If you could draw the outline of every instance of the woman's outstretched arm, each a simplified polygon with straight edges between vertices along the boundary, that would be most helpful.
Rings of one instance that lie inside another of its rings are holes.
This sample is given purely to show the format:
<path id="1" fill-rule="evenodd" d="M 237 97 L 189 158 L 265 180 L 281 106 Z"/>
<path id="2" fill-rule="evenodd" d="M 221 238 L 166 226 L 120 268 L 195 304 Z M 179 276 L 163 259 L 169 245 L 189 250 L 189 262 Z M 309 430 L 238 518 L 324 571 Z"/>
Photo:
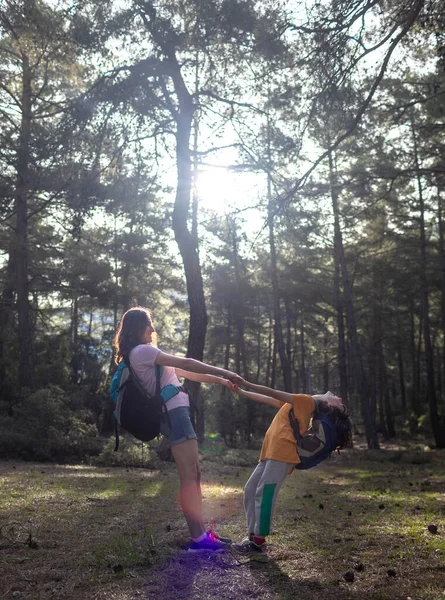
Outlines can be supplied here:
<path id="1" fill-rule="evenodd" d="M 207 374 L 195 373 L 178 368 L 175 368 L 176 375 L 179 377 L 182 377 L 192 381 L 204 383 L 220 384 L 226 387 L 233 392 L 235 386 L 227 379 L 213 375 Z"/>
<path id="2" fill-rule="evenodd" d="M 244 379 L 237 374 L 228 370 L 213 366 L 191 358 L 183 358 L 160 351 L 157 355 L 155 360 L 155 364 L 166 366 L 170 366 L 175 368 L 194 373 L 212 375 L 228 379 L 234 383 L 242 385 L 244 383 Z"/>

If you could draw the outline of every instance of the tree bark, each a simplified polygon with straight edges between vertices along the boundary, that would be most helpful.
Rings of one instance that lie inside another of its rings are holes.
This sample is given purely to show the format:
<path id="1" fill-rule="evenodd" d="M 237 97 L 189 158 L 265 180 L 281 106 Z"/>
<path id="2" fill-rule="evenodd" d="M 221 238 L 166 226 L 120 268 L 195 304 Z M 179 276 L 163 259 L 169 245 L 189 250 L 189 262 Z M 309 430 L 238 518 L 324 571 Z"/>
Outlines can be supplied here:
<path id="1" fill-rule="evenodd" d="M 270 387 L 275 388 L 276 384 L 277 366 L 277 343 L 275 337 L 273 338 L 272 351 L 272 361 L 271 368 Z"/>
<path id="2" fill-rule="evenodd" d="M 286 297 L 284 302 L 286 318 L 286 353 L 289 366 L 290 373 L 292 376 L 292 331 L 291 327 L 292 319 L 290 304 L 288 296 Z M 291 388 L 292 390 L 292 383 Z"/>
<path id="3" fill-rule="evenodd" d="M 273 363 L 274 336 L 273 333 L 273 318 L 271 314 L 269 314 L 268 339 L 267 355 L 266 366 L 266 374 L 265 378 L 266 386 L 273 387 L 271 383 L 271 373 L 274 368 L 272 363 Z"/>
<path id="4" fill-rule="evenodd" d="M 329 390 L 329 346 L 328 348 L 329 342 L 327 334 L 324 336 L 323 369 L 323 390 L 325 391 Z"/>
<path id="5" fill-rule="evenodd" d="M 380 366 L 382 385 L 382 392 L 384 407 L 384 411 L 386 428 L 389 438 L 394 439 L 396 436 L 395 423 L 393 409 L 391 403 L 391 398 L 389 380 L 383 353 L 383 349 L 381 349 L 380 358 Z"/>
<path id="6" fill-rule="evenodd" d="M 271 284 L 273 297 L 274 323 L 275 340 L 280 360 L 282 374 L 285 391 L 292 392 L 292 379 L 291 366 L 287 356 L 282 326 L 281 319 L 280 294 L 278 282 L 278 272 L 274 226 L 274 212 L 275 204 L 273 203 L 270 171 L 272 161 L 271 157 L 270 134 L 270 123 L 268 118 L 267 129 L 268 127 L 268 171 L 267 176 L 268 206 L 267 221 L 269 233 L 269 243 L 271 263 Z"/>
<path id="7" fill-rule="evenodd" d="M 397 353 L 398 353 L 399 378 L 400 384 L 401 399 L 402 409 L 405 413 L 407 407 L 405 382 L 403 357 L 400 338 L 398 341 Z"/>
<path id="8" fill-rule="evenodd" d="M 32 93 L 32 75 L 29 63 L 29 57 L 22 51 L 22 85 L 21 106 L 22 112 L 21 119 L 20 140 L 17 159 L 17 182 L 15 208 L 16 214 L 15 249 L 16 284 L 19 334 L 20 358 L 20 385 L 33 390 L 35 386 L 35 367 L 33 346 L 34 338 L 30 313 L 28 274 L 28 206 L 30 187 L 30 148 L 32 109 L 31 101 Z"/>
<path id="9" fill-rule="evenodd" d="M 236 432 L 235 419 L 230 417 L 233 413 L 233 405 L 232 396 L 227 388 L 223 386 L 220 386 L 220 394 L 219 403 L 217 409 L 217 413 L 219 417 L 219 431 L 225 442 L 232 446 L 234 445 Z M 232 312 L 229 304 L 228 308 L 224 358 L 224 368 L 229 369 L 232 328 Z"/>
<path id="10" fill-rule="evenodd" d="M 443 219 L 443 200 L 441 195 L 439 185 L 438 187 L 437 193 L 438 203 L 438 215 L 439 237 L 439 251 L 441 275 L 441 313 L 442 335 L 442 371 L 441 384 L 442 394 L 445 390 L 445 223 Z"/>
<path id="11" fill-rule="evenodd" d="M 426 253 L 427 243 L 425 229 L 425 208 L 422 183 L 419 173 L 420 171 L 420 161 L 418 149 L 417 139 L 413 117 L 411 115 L 411 125 L 413 144 L 415 166 L 417 171 L 417 181 L 419 208 L 420 226 L 420 259 L 421 305 L 423 324 L 423 332 L 427 382 L 427 396 L 431 423 L 436 446 L 439 448 L 445 448 L 445 420 L 438 414 L 437 398 L 435 384 L 434 355 L 431 340 L 429 309 L 429 294 L 427 274 L 427 257 Z"/>
<path id="12" fill-rule="evenodd" d="M 410 405 L 411 405 L 410 428 L 411 434 L 416 434 L 418 429 L 418 420 L 422 413 L 420 398 L 420 376 L 418 366 L 420 361 L 419 356 L 420 349 L 417 351 L 416 338 L 416 333 L 415 310 L 413 297 L 410 298 L 410 339 L 411 361 L 411 377 L 412 379 Z M 421 329 L 422 318 L 420 316 L 420 323 L 419 328 Z M 419 334 L 419 343 L 421 339 L 421 334 Z"/>
<path id="13" fill-rule="evenodd" d="M 9 366 L 8 356 L 11 352 L 12 345 L 12 341 L 16 334 L 14 326 L 15 280 L 14 270 L 15 259 L 14 240 L 11 235 L 8 261 L 6 269 L 6 279 L 4 288 L 1 296 L 0 313 L 0 400 L 7 403 L 9 407 L 9 411 L 12 411 L 12 405 L 14 397 L 14 387 L 12 383 L 12 378 L 8 368 Z"/>
<path id="14" fill-rule="evenodd" d="M 304 317 L 303 308 L 301 309 L 300 324 L 300 335 L 301 357 L 301 376 L 300 376 L 302 384 L 302 393 L 307 393 L 307 383 L 306 360 L 306 347 L 305 340 Z"/>
<path id="15" fill-rule="evenodd" d="M 256 342 L 257 350 L 256 363 L 257 361 L 256 367 L 254 383 L 258 383 L 260 376 L 262 364 L 262 353 L 263 347 L 262 340 L 262 336 L 264 328 L 264 324 L 263 322 L 260 308 L 258 307 L 256 322 L 257 324 L 257 337 Z"/>
<path id="16" fill-rule="evenodd" d="M 139 5 L 140 14 L 155 43 L 165 57 L 162 63 L 165 70 L 161 77 L 168 76 L 172 81 L 177 103 L 173 103 L 167 85 L 163 86 L 165 104 L 176 124 L 176 143 L 177 185 L 172 220 L 172 225 L 176 241 L 183 261 L 190 312 L 189 333 L 187 348 L 187 356 L 199 360 L 203 360 L 207 323 L 207 314 L 199 255 L 196 217 L 192 222 L 191 231 L 188 226 L 191 206 L 192 176 L 192 163 L 190 145 L 193 120 L 197 107 L 188 89 L 183 77 L 176 53 L 174 35 L 167 35 L 166 31 L 173 33 L 173 24 L 158 19 L 156 9 L 151 1 Z M 185 385 L 190 394 L 192 420 L 200 443 L 204 438 L 204 406 L 199 397 L 200 383 L 187 381 Z"/>
<path id="17" fill-rule="evenodd" d="M 244 331 L 245 331 L 245 304 L 246 300 L 243 285 L 243 281 L 245 273 L 241 273 L 241 269 L 236 232 L 236 228 L 229 223 L 230 232 L 232 244 L 233 262 L 234 266 L 236 287 L 239 297 L 233 312 L 235 321 L 236 333 L 236 340 L 235 345 L 237 353 L 236 372 L 241 374 L 246 380 L 250 380 L 250 375 L 248 370 Z"/>
<path id="18" fill-rule="evenodd" d="M 183 261 L 190 312 L 190 320 L 187 350 L 187 356 L 199 360 L 203 360 L 204 348 L 207 325 L 207 315 L 202 275 L 199 257 L 197 236 L 190 232 L 187 225 L 189 214 L 191 195 L 191 159 L 189 146 L 193 114 L 195 109 L 191 97 L 188 93 L 184 93 L 182 99 L 182 106 L 177 122 L 176 145 L 177 171 L 177 189 L 173 213 L 173 228 L 177 244 Z M 199 401 L 200 383 L 187 381 L 186 386 L 191 396 L 191 409 L 196 420 L 195 424 L 199 441 L 202 442 L 204 437 L 204 413 L 203 406 Z"/>
<path id="19" fill-rule="evenodd" d="M 352 297 L 352 290 L 345 258 L 340 224 L 338 204 L 338 187 L 336 183 L 336 177 L 333 160 L 331 151 L 328 153 L 329 165 L 331 196 L 334 217 L 335 239 L 335 243 L 336 253 L 338 253 L 342 276 L 346 316 L 353 363 L 353 367 L 356 377 L 360 400 L 362 414 L 367 442 L 369 448 L 379 448 L 379 446 L 375 424 L 375 418 L 371 410 L 369 399 L 369 392 L 367 378 L 363 363 L 356 322 L 355 312 Z"/>
<path id="20" fill-rule="evenodd" d="M 77 294 L 73 300 L 71 326 L 71 371 L 70 380 L 72 384 L 78 384 L 79 364 L 79 354 L 78 331 L 78 299 Z"/>
<path id="21" fill-rule="evenodd" d="M 346 405 L 348 402 L 348 390 L 347 367 L 346 342 L 345 335 L 343 302 L 340 284 L 340 244 L 338 240 L 334 244 L 334 304 L 336 311 L 337 319 L 338 351 L 338 365 L 340 384 L 340 396 Z"/>

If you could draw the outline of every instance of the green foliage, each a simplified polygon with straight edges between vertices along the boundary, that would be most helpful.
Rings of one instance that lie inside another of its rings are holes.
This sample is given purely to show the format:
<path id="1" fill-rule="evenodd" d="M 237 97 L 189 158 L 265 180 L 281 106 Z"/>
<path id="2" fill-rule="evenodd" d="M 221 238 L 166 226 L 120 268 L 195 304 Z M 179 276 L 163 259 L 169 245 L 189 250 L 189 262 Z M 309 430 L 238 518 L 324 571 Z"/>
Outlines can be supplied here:
<path id="1" fill-rule="evenodd" d="M 20 458 L 27 460 L 57 461 L 72 460 L 84 460 L 99 453 L 102 446 L 96 427 L 86 413 L 73 413 L 69 407 L 69 399 L 66 394 L 61 388 L 51 385 L 21 399 L 20 404 L 16 405 L 12 415 L 5 415 L 2 419 L 0 425 L 0 456 Z"/>
<path id="2" fill-rule="evenodd" d="M 255 465 L 258 461 L 258 451 L 236 450 L 231 449 L 226 452 L 222 458 L 223 464 L 228 465 L 242 467 L 249 467 Z"/>
<path id="3" fill-rule="evenodd" d="M 128 435 L 120 435 L 119 452 L 114 451 L 115 442 L 114 435 L 104 442 L 102 450 L 98 456 L 92 459 L 93 464 L 100 466 L 111 466 L 132 467 L 153 469 L 157 467 L 159 463 L 156 453 L 156 446 L 157 442 L 142 443 Z"/>

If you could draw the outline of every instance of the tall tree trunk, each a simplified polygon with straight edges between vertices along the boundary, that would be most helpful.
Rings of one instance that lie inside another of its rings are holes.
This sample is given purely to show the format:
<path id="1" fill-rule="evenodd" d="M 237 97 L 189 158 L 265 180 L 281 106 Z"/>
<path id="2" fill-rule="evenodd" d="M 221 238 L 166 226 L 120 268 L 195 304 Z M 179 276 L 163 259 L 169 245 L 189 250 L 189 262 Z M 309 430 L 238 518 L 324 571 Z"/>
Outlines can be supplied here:
<path id="1" fill-rule="evenodd" d="M 118 258 L 117 235 L 117 218 L 114 214 L 113 239 L 113 246 L 114 278 L 114 290 L 112 303 L 113 311 L 113 332 L 116 332 L 118 326 L 119 318 L 118 314 L 119 306 L 118 289 L 119 291 L 118 265 Z M 108 374 L 110 380 L 116 371 L 117 367 L 115 363 L 114 356 L 114 352 L 111 357 Z"/>
<path id="2" fill-rule="evenodd" d="M 231 446 L 234 444 L 236 432 L 234 419 L 229 417 L 233 416 L 233 405 L 232 396 L 227 388 L 223 386 L 220 386 L 220 396 L 217 410 L 219 426 L 219 431 L 225 442 L 230 444 Z M 232 328 L 232 312 L 229 304 L 228 309 L 225 341 L 224 364 L 224 369 L 229 369 Z"/>
<path id="3" fill-rule="evenodd" d="M 273 214 L 271 205 L 269 205 L 268 226 L 269 224 L 269 241 L 271 260 L 271 277 L 273 298 L 274 318 L 274 325 L 275 339 L 278 353 L 280 360 L 281 368 L 285 391 L 292 391 L 291 371 L 289 362 L 287 356 L 282 327 L 280 301 L 278 286 L 277 265 L 273 218 Z"/>
<path id="4" fill-rule="evenodd" d="M 78 331 L 78 299 L 77 295 L 74 296 L 72 309 L 71 328 L 71 371 L 70 380 L 72 384 L 78 384 L 79 364 L 79 354 Z"/>
<path id="5" fill-rule="evenodd" d="M 9 411 L 12 411 L 12 404 L 15 396 L 14 391 L 15 386 L 8 368 L 9 364 L 8 359 L 11 360 L 11 350 L 13 346 L 13 338 L 15 338 L 14 316 L 15 266 L 15 256 L 14 243 L 15 241 L 11 235 L 8 261 L 6 269 L 6 279 L 5 284 L 0 301 L 0 401 L 6 402 L 9 407 Z"/>
<path id="6" fill-rule="evenodd" d="M 241 267 L 238 249 L 238 242 L 236 232 L 236 227 L 232 226 L 233 224 L 228 221 L 229 230 L 231 236 L 236 288 L 238 291 L 239 297 L 235 307 L 234 305 L 234 314 L 236 330 L 236 339 L 235 346 L 237 350 L 238 359 L 236 365 L 236 371 L 242 375 L 246 380 L 250 380 L 250 375 L 248 371 L 244 332 L 245 328 L 245 305 L 246 301 L 243 283 L 245 279 L 245 273 L 241 271 Z"/>
<path id="7" fill-rule="evenodd" d="M 325 391 L 329 390 L 329 339 L 327 333 L 324 337 L 323 358 L 323 390 Z"/>
<path id="8" fill-rule="evenodd" d="M 207 315 L 199 253 L 196 227 L 192 227 L 192 232 L 188 227 L 191 199 L 192 177 L 190 144 L 192 123 L 196 107 L 191 96 L 186 87 L 176 57 L 171 54 L 169 61 L 173 81 L 179 106 L 179 110 L 175 114 L 177 127 L 176 134 L 177 187 L 172 220 L 175 237 L 183 261 L 190 312 L 189 334 L 187 348 L 187 356 L 199 360 L 203 360 L 204 349 L 207 326 Z M 204 408 L 199 399 L 200 383 L 187 381 L 186 385 L 191 397 L 191 407 L 199 442 L 204 440 Z"/>
<path id="9" fill-rule="evenodd" d="M 273 323 L 273 317 L 269 312 L 268 337 L 268 347 L 266 365 L 266 374 L 265 378 L 266 386 L 273 387 L 271 380 L 271 373 L 273 369 L 273 352 L 274 346 Z"/>
<path id="10" fill-rule="evenodd" d="M 405 381 L 404 370 L 404 366 L 403 357 L 400 338 L 398 339 L 397 348 L 398 357 L 399 375 L 400 386 L 401 398 L 402 409 L 405 413 L 407 406 L 406 397 Z"/>
<path id="11" fill-rule="evenodd" d="M 383 351 L 383 346 L 380 349 L 380 369 L 382 385 L 382 397 L 384 406 L 385 426 L 389 438 L 395 438 L 396 436 L 395 423 L 393 409 L 391 403 L 390 385 L 385 361 Z"/>
<path id="12" fill-rule="evenodd" d="M 336 311 L 337 319 L 338 351 L 338 365 L 340 384 L 340 396 L 345 403 L 348 404 L 348 390 L 347 367 L 346 344 L 344 322 L 344 313 L 342 295 L 340 284 L 340 245 L 338 241 L 334 245 L 334 304 Z"/>
<path id="13" fill-rule="evenodd" d="M 383 390 L 381 378 L 379 378 L 379 384 L 377 390 L 378 413 L 379 415 L 379 427 L 381 434 L 386 441 L 389 437 L 386 426 L 384 411 L 384 397 L 383 399 L 384 390 Z M 379 374 L 380 376 L 380 371 Z"/>
<path id="14" fill-rule="evenodd" d="M 441 314 L 442 336 L 442 377 L 441 379 L 442 383 L 441 388 L 443 393 L 445 393 L 445 223 L 443 217 L 443 200 L 441 195 L 439 185 L 437 194 L 438 202 L 438 214 L 439 236 L 439 250 L 441 274 Z"/>
<path id="15" fill-rule="evenodd" d="M 146 2 L 139 5 L 139 12 L 155 43 L 165 57 L 163 61 L 164 72 L 172 81 L 176 98 L 176 105 L 172 100 L 171 93 L 164 82 L 163 89 L 165 104 L 176 124 L 176 143 L 177 185 L 172 220 L 172 225 L 176 241 L 183 261 L 190 312 L 189 333 L 187 348 L 187 356 L 199 360 L 203 359 L 205 340 L 207 328 L 207 315 L 199 253 L 196 219 L 192 219 L 192 229 L 188 227 L 191 206 L 192 176 L 192 163 L 190 145 L 193 120 L 197 106 L 185 83 L 176 53 L 173 29 L 173 25 L 158 18 L 156 9 L 152 2 Z M 200 383 L 187 381 L 185 385 L 190 393 L 191 403 L 191 414 L 199 441 L 202 442 L 204 437 L 204 407 L 200 400 L 199 393 Z"/>
<path id="16" fill-rule="evenodd" d="M 374 350 L 378 367 L 379 395 L 381 414 L 381 422 L 382 432 L 386 439 L 395 437 L 395 429 L 393 412 L 391 405 L 389 385 L 383 349 L 383 334 L 381 308 L 381 303 L 383 296 L 383 291 L 380 287 L 380 292 L 378 300 L 376 319 L 377 319 L 376 328 L 376 342 Z"/>
<path id="17" fill-rule="evenodd" d="M 30 313 L 28 274 L 28 206 L 30 186 L 30 144 L 32 115 L 31 111 L 32 79 L 28 56 L 22 51 L 22 89 L 21 104 L 22 112 L 20 138 L 17 160 L 17 183 L 15 209 L 16 213 L 15 250 L 16 284 L 18 315 L 20 358 L 20 386 L 31 389 L 35 388 L 35 369 L 33 345 L 33 332 Z"/>
<path id="18" fill-rule="evenodd" d="M 417 433 L 418 427 L 418 420 L 422 413 L 420 398 L 420 382 L 418 365 L 420 361 L 418 359 L 419 353 L 416 346 L 416 333 L 415 310 L 413 297 L 410 298 L 410 339 L 411 361 L 411 375 L 412 379 L 410 405 L 411 404 L 410 430 L 413 435 Z M 419 343 L 421 338 L 419 334 Z M 422 322 L 421 316 L 419 321 Z"/>
<path id="19" fill-rule="evenodd" d="M 375 417 L 371 410 L 367 378 L 363 363 L 361 350 L 358 336 L 355 313 L 352 297 L 352 290 L 345 258 L 340 224 L 338 204 L 338 187 L 336 183 L 336 175 L 333 162 L 332 153 L 328 153 L 329 165 L 331 196 L 334 217 L 335 239 L 335 250 L 338 255 L 341 268 L 345 307 L 353 365 L 357 383 L 360 399 L 361 408 L 367 442 L 369 448 L 379 448 L 377 434 L 375 424 Z"/>
<path id="20" fill-rule="evenodd" d="M 292 328 L 291 330 L 292 317 L 289 299 L 290 298 L 286 297 L 284 303 L 285 307 L 286 321 L 286 351 L 289 368 L 292 374 Z M 292 390 L 292 384 L 291 387 Z"/>
<path id="21" fill-rule="evenodd" d="M 126 244 L 126 252 L 125 261 L 121 268 L 121 283 L 120 287 L 121 291 L 121 297 L 122 309 L 124 313 L 132 307 L 133 303 L 133 299 L 129 284 L 130 276 L 131 273 L 130 256 L 133 250 L 133 246 L 131 242 L 132 238 L 134 223 L 133 221 L 134 215 L 131 215 L 130 219 L 128 240 Z"/>
<path id="22" fill-rule="evenodd" d="M 369 383 L 369 399 L 371 406 L 373 412 L 377 412 L 377 405 L 380 408 L 378 401 L 377 371 L 376 335 L 377 337 L 376 326 L 376 312 L 374 306 L 373 313 L 372 334 L 370 342 L 368 363 Z M 382 432 L 384 429 L 383 412 L 379 410 L 379 427 Z"/>
<path id="23" fill-rule="evenodd" d="M 277 364 L 277 343 L 275 337 L 273 338 L 272 355 L 271 375 L 270 382 L 270 387 L 275 388 L 276 386 Z"/>
<path id="24" fill-rule="evenodd" d="M 285 391 L 292 392 L 292 379 L 291 366 L 287 356 L 281 320 L 280 293 L 278 282 L 278 271 L 275 240 L 274 223 L 274 211 L 275 207 L 272 196 L 272 183 L 270 174 L 271 166 L 270 123 L 268 118 L 268 169 L 267 178 L 268 200 L 268 208 L 267 219 L 269 235 L 269 243 L 271 263 L 271 283 L 273 298 L 275 339 L 279 356 Z"/>
<path id="25" fill-rule="evenodd" d="M 263 357 L 262 350 L 263 350 L 262 345 L 262 336 L 264 332 L 264 325 L 261 313 L 261 309 L 258 307 L 256 322 L 257 324 L 257 337 L 256 344 L 257 350 L 256 363 L 256 368 L 254 380 L 255 383 L 258 383 L 260 376 L 262 364 L 262 355 Z"/>
<path id="26" fill-rule="evenodd" d="M 305 340 L 304 317 L 303 308 L 301 309 L 300 326 L 300 335 L 301 357 L 301 375 L 302 389 L 302 393 L 306 393 L 307 389 L 307 383 L 306 360 L 306 347 Z"/>
<path id="27" fill-rule="evenodd" d="M 417 139 L 413 117 L 411 117 L 411 124 L 415 165 L 417 172 L 417 180 L 419 207 L 420 225 L 420 271 L 421 293 L 421 304 L 423 323 L 423 331 L 424 345 L 427 379 L 427 397 L 429 408 L 430 418 L 435 441 L 437 448 L 445 448 L 445 419 L 438 414 L 437 400 L 435 384 L 434 361 L 434 355 L 431 341 L 429 307 L 429 295 L 427 275 L 427 260 L 426 251 L 427 243 L 425 229 L 425 209 L 422 182 L 420 176 L 420 162 L 418 150 Z"/>

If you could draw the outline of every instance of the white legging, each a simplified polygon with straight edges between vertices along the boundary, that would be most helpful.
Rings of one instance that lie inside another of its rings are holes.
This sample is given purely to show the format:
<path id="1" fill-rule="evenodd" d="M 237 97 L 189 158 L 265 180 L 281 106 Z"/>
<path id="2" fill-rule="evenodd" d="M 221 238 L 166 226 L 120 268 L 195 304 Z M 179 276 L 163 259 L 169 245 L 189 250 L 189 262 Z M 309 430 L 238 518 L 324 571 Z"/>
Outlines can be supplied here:
<path id="1" fill-rule="evenodd" d="M 276 501 L 280 489 L 293 464 L 269 459 L 258 462 L 259 463 L 247 482 L 244 489 L 244 506 L 247 522 L 248 532 L 260 536 L 266 536 L 270 534 L 271 525 Z"/>

